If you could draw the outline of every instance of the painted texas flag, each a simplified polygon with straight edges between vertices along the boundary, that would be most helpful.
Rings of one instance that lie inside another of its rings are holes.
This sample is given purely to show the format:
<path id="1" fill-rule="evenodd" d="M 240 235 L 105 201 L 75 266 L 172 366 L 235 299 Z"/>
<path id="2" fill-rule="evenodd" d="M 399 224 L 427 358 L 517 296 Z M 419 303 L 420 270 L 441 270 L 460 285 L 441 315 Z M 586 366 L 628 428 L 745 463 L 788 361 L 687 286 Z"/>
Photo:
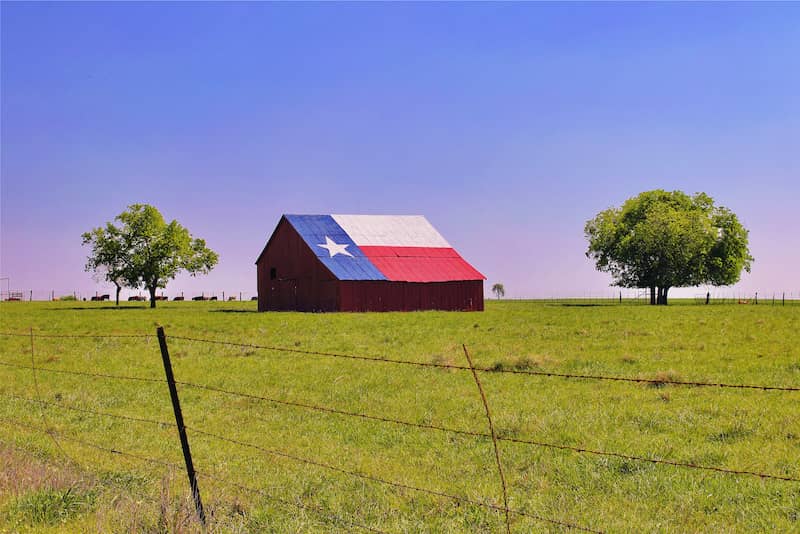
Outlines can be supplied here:
<path id="1" fill-rule="evenodd" d="M 440 282 L 462 280 L 484 280 L 484 276 L 465 261 L 423 216 L 351 215 L 285 215 L 288 221 L 327 268 L 340 280 L 381 280 L 415 282 Z"/>

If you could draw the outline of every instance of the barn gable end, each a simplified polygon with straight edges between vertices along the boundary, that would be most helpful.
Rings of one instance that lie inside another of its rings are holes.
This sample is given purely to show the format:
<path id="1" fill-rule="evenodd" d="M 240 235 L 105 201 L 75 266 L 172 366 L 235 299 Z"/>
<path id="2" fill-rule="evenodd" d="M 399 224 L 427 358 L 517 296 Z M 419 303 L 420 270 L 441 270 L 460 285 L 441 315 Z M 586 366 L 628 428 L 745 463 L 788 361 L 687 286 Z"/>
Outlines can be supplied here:
<path id="1" fill-rule="evenodd" d="M 338 280 L 317 258 L 289 222 L 283 217 L 258 259 L 257 264 L 258 311 L 338 311 Z"/>

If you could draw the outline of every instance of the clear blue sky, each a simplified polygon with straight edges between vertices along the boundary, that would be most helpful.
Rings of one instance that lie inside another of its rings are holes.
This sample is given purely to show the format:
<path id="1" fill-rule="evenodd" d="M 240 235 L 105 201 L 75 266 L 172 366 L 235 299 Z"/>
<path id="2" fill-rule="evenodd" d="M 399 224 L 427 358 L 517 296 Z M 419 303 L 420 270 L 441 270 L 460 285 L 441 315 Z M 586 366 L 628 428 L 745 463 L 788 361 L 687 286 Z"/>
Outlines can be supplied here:
<path id="1" fill-rule="evenodd" d="M 176 218 L 220 253 L 220 265 L 207 278 L 180 277 L 166 292 L 255 293 L 255 260 L 282 213 L 365 213 L 424 214 L 491 282 L 504 282 L 509 296 L 610 294 L 609 280 L 585 258 L 584 222 L 599 211 L 652 188 L 704 191 L 737 213 L 750 232 L 754 268 L 732 292 L 800 290 L 800 4 L 647 4 L 441 3 L 435 4 L 3 3 L 0 9 L 2 29 L 0 275 L 11 277 L 11 288 L 58 293 L 102 290 L 83 269 L 86 253 L 79 234 L 111 219 L 132 202 L 155 204 L 168 219 Z"/>

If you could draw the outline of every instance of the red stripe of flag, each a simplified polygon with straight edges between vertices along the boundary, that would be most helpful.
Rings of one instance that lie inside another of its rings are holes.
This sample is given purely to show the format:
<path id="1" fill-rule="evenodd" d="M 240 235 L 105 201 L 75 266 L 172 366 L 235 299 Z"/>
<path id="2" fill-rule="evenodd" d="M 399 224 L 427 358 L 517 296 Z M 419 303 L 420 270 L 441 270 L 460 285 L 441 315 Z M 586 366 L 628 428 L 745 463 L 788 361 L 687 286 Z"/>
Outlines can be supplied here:
<path id="1" fill-rule="evenodd" d="M 361 250 L 374 265 L 391 281 L 424 282 L 439 282 L 469 280 L 484 280 L 484 276 L 470 265 L 452 248 L 432 247 L 359 246 Z"/>

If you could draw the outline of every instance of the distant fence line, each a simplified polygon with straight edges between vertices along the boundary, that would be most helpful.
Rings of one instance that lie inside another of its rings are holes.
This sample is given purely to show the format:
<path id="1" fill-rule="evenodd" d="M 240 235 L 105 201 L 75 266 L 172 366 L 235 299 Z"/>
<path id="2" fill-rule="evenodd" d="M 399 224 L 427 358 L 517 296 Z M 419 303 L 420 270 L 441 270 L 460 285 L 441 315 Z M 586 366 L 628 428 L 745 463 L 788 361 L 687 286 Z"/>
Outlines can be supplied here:
<path id="1" fill-rule="evenodd" d="M 115 302 L 115 291 L 98 291 L 90 292 L 71 290 L 5 290 L 0 292 L 0 301 L 102 301 Z M 194 300 L 211 301 L 248 301 L 257 299 L 257 295 L 253 292 L 237 291 L 201 291 L 197 292 L 179 291 L 157 291 L 155 300 L 164 301 L 190 301 Z M 149 293 L 145 291 L 134 292 L 123 291 L 120 297 L 120 302 L 137 301 L 149 301 Z"/>
<path id="2" fill-rule="evenodd" d="M 707 299 L 709 304 L 759 304 L 780 305 L 800 303 L 800 290 L 761 290 L 757 291 L 718 291 L 696 292 L 691 295 L 674 296 L 670 299 L 683 302 L 690 301 L 700 304 L 705 304 Z M 535 301 L 549 303 L 574 302 L 613 304 L 650 304 L 649 291 L 633 290 L 616 290 L 602 293 L 593 292 L 575 293 L 564 296 L 503 297 L 497 300 L 489 290 L 485 295 L 486 301 Z M 63 300 L 80 301 L 115 301 L 115 293 L 102 291 L 86 292 L 70 290 L 11 290 L 0 291 L 0 301 L 59 301 Z M 257 301 L 257 293 L 242 291 L 165 291 L 157 292 L 156 299 L 160 301 Z M 134 292 L 127 291 L 120 295 L 120 302 L 138 301 L 142 302 L 150 300 L 147 291 Z"/>
<path id="3" fill-rule="evenodd" d="M 796 304 L 800 303 L 800 291 L 771 291 L 713 292 L 707 292 L 681 296 L 671 296 L 669 301 L 678 301 L 684 303 L 688 301 L 698 304 L 760 304 L 775 305 Z M 539 297 L 505 297 L 497 299 L 490 295 L 486 296 L 487 301 L 535 301 L 549 303 L 571 303 L 633 304 L 650 305 L 649 291 L 647 294 L 621 291 L 607 293 L 586 293 L 582 295 Z"/>
<path id="4" fill-rule="evenodd" d="M 142 333 L 120 334 L 52 334 L 36 332 L 31 328 L 28 332 L 0 332 L 0 337 L 30 338 L 30 365 L 0 360 L 4 368 L 33 373 L 36 398 L 0 392 L 2 397 L 12 401 L 153 425 L 166 429 L 176 428 L 180 435 L 191 488 L 201 524 L 205 519 L 195 473 L 266 497 L 277 502 L 316 511 L 330 519 L 372 532 L 382 532 L 378 528 L 335 515 L 312 504 L 286 501 L 261 489 L 245 486 L 204 470 L 194 471 L 186 431 L 197 437 L 219 441 L 258 451 L 262 454 L 396 488 L 425 494 L 504 513 L 506 530 L 510 532 L 509 514 L 574 530 L 593 532 L 602 531 L 560 518 L 544 517 L 535 513 L 508 507 L 499 442 L 510 442 L 537 447 L 565 450 L 583 454 L 611 457 L 732 476 L 747 476 L 795 483 L 800 482 L 800 478 L 783 474 L 724 468 L 614 451 L 597 450 L 575 445 L 542 442 L 529 439 L 503 436 L 495 433 L 489 406 L 478 377 L 478 373 L 526 375 L 559 379 L 596 380 L 723 389 L 749 389 L 788 394 L 800 393 L 800 387 L 776 384 L 752 384 L 663 379 L 642 377 L 575 374 L 474 366 L 465 346 L 466 365 L 460 365 L 406 360 L 392 357 L 327 352 L 185 336 L 169 336 L 159 327 L 156 335 Z M 350 417 L 401 426 L 468 436 L 494 442 L 496 462 L 503 489 L 503 505 L 412 485 L 339 465 L 219 434 L 184 423 L 179 403 L 177 386 L 237 398 L 243 398 L 296 409 L 310 410 L 334 417 Z M 169 359 L 168 339 L 210 346 L 224 346 L 314 357 L 355 360 L 369 364 L 386 364 L 465 371 L 472 373 L 480 392 L 489 426 L 489 432 L 452 428 L 442 425 L 416 423 L 379 414 L 360 413 L 296 400 L 276 398 L 175 379 Z M 176 423 L 127 414 L 116 413 L 42 400 L 36 375 L 41 373 L 71 374 L 78 377 L 147 382 L 170 387 Z M 166 378 L 124 375 L 54 368 L 50 360 L 46 366 L 37 365 L 34 349 L 36 337 L 93 340 L 116 338 L 145 341 L 158 337 Z M 175 463 L 112 447 L 106 447 L 87 441 L 71 432 L 55 430 L 41 410 L 43 427 L 1 416 L 3 423 L 49 436 L 66 457 L 59 440 L 71 441 L 84 446 L 152 463 L 176 467 Z"/>

